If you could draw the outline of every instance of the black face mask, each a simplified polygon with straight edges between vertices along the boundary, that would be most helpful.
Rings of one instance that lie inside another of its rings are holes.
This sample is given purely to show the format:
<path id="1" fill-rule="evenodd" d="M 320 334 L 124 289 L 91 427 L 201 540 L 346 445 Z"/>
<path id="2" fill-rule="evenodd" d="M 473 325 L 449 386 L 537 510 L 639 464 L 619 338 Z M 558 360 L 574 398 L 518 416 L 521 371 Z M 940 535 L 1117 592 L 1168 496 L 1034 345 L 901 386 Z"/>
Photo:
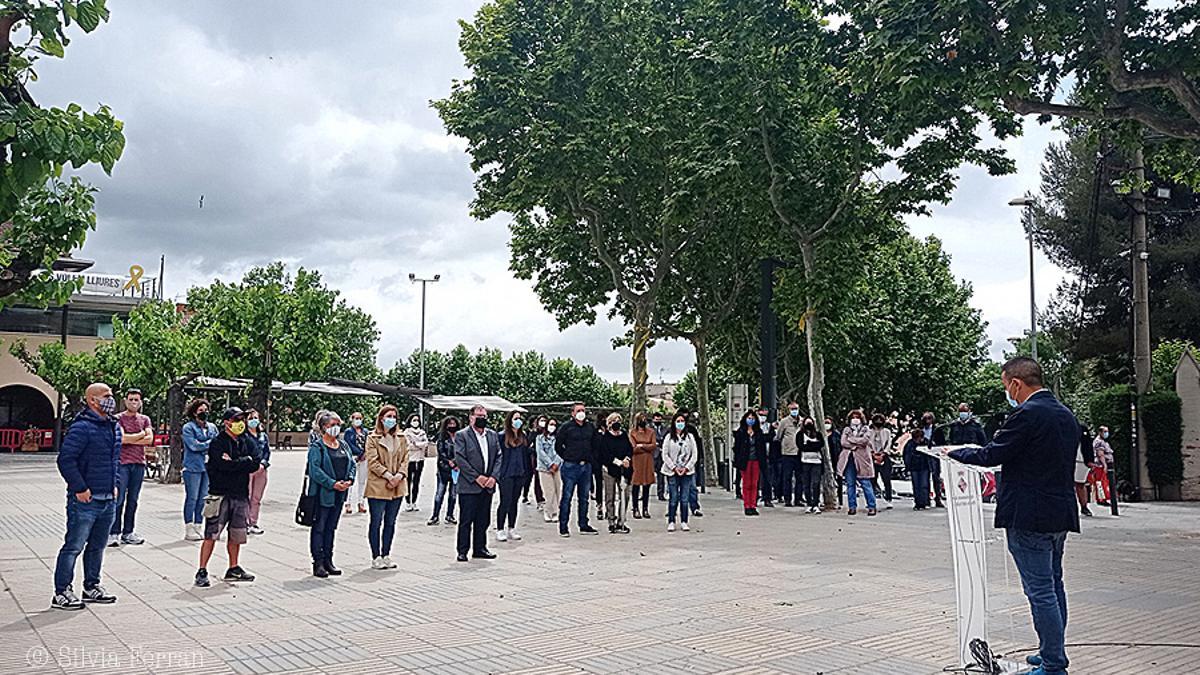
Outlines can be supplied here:
<path id="1" fill-rule="evenodd" d="M 474 427 L 479 430 L 483 430 L 487 428 L 488 423 L 486 418 L 482 417 L 476 417 L 473 423 Z"/>
<path id="2" fill-rule="evenodd" d="M 810 433 L 815 433 L 815 425 L 811 423 L 807 423 L 809 424 L 805 424 L 804 428 L 805 432 Z"/>
<path id="3" fill-rule="evenodd" d="M 622 427 L 623 426 L 619 423 L 615 423 L 610 427 L 613 432 L 620 432 Z"/>
<path id="4" fill-rule="evenodd" d="M 200 421 L 207 421 L 208 417 L 208 413 L 209 412 L 205 411 L 197 414 L 196 418 Z"/>
<path id="5" fill-rule="evenodd" d="M 644 421 L 640 421 L 636 423 L 639 428 L 645 428 L 648 424 Z"/>
<path id="6" fill-rule="evenodd" d="M 456 432 L 457 431 L 457 427 L 453 425 L 451 425 L 447 427 L 447 432 L 452 434 Z"/>

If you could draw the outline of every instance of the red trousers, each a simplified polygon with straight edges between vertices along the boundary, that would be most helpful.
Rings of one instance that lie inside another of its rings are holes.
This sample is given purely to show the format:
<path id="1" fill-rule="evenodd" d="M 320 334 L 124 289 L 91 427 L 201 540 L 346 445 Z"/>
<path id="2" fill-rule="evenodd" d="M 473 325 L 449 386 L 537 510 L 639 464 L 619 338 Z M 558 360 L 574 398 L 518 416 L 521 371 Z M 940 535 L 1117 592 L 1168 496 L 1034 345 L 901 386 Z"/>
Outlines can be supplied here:
<path id="1" fill-rule="evenodd" d="M 752 509 L 756 508 L 759 490 L 760 466 L 758 460 L 748 460 L 746 467 L 741 473 L 741 490 L 745 509 Z"/>

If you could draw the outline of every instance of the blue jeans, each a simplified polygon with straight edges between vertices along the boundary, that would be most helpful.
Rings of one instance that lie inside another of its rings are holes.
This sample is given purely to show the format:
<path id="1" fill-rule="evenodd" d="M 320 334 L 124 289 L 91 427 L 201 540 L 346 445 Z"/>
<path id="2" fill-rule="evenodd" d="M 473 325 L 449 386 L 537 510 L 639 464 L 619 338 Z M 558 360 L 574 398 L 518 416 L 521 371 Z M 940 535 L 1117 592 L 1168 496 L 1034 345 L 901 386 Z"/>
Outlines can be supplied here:
<path id="1" fill-rule="evenodd" d="M 578 524 L 581 529 L 589 527 L 588 514 L 588 502 L 592 478 L 592 471 L 590 463 L 568 463 L 564 462 L 560 469 L 563 482 L 563 490 L 559 508 L 559 528 L 561 533 L 567 531 L 570 514 L 572 493 L 578 490 Z"/>
<path id="2" fill-rule="evenodd" d="M 675 522 L 678 509 L 681 522 L 688 523 L 690 508 L 690 501 L 695 498 L 695 475 L 688 475 L 680 476 L 672 474 L 667 477 L 667 484 L 669 493 L 668 522 Z"/>
<path id="3" fill-rule="evenodd" d="M 401 498 L 389 499 L 367 498 L 370 520 L 368 530 L 368 540 L 373 558 L 390 555 L 391 545 L 394 537 L 395 523 L 400 507 L 404 500 Z"/>
<path id="4" fill-rule="evenodd" d="M 1065 650 L 1065 630 L 1068 614 L 1062 574 L 1062 559 L 1067 532 L 1044 533 L 1015 529 L 1007 529 L 1008 548 L 1020 575 L 1024 591 L 1029 602 L 1035 630 L 1039 638 L 1039 653 L 1043 661 L 1043 668 L 1048 672 L 1066 671 L 1069 663 Z"/>
<path id="5" fill-rule="evenodd" d="M 64 543 L 58 554 L 54 575 L 55 594 L 61 593 L 73 582 L 76 559 L 83 552 L 84 588 L 89 589 L 99 586 L 103 555 L 114 514 L 115 504 L 113 499 L 98 500 L 94 498 L 87 503 L 80 502 L 73 494 L 68 494 L 66 507 L 67 517 L 67 527 Z"/>
<path id="6" fill-rule="evenodd" d="M 438 518 L 443 500 L 447 499 L 447 506 L 446 517 L 449 518 L 453 516 L 458 492 L 456 483 L 452 481 L 449 475 L 444 476 L 439 470 L 432 517 Z"/>
<path id="7" fill-rule="evenodd" d="M 310 531 L 310 553 L 314 564 L 321 564 L 332 563 L 335 533 L 341 517 L 342 507 L 346 500 L 347 493 L 344 491 L 334 492 L 334 504 L 328 507 L 318 505 L 313 525 Z"/>
<path id="8" fill-rule="evenodd" d="M 185 499 L 183 509 L 183 518 L 185 523 L 193 523 L 198 525 L 204 522 L 203 513 L 204 499 L 207 495 L 209 482 L 207 473 L 202 471 L 184 471 L 182 475 L 185 488 Z"/>
<path id="9" fill-rule="evenodd" d="M 929 506 L 930 494 L 930 471 L 927 469 L 911 470 L 911 480 L 915 506 L 924 508 Z"/>
<path id="10" fill-rule="evenodd" d="M 137 508 L 141 490 L 144 480 L 146 468 L 145 464 L 120 464 L 118 475 L 118 484 L 119 492 L 116 501 L 115 513 L 110 531 L 111 535 L 123 534 L 127 535 L 133 533 Z"/>
<path id="11" fill-rule="evenodd" d="M 862 489 L 865 495 L 868 509 L 876 509 L 876 500 L 873 488 L 870 479 L 857 477 L 857 470 L 853 457 L 847 461 L 845 472 L 848 507 L 851 509 L 857 509 L 857 490 L 854 486 L 856 482 Z"/>

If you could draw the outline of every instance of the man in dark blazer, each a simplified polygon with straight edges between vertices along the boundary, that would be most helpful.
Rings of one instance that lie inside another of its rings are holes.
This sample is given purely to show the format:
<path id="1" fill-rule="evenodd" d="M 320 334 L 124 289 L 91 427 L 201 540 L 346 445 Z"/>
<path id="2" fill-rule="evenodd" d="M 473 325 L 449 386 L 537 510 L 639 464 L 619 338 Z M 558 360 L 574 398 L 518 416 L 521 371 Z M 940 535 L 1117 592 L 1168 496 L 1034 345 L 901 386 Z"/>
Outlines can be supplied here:
<path id="1" fill-rule="evenodd" d="M 1005 481 L 998 494 L 994 527 L 1007 529 L 1008 547 L 1021 578 L 1039 640 L 1039 654 L 1027 658 L 1035 674 L 1065 672 L 1069 665 L 1064 646 L 1067 606 L 1062 574 L 1062 558 L 1067 532 L 1079 532 L 1079 515 L 1074 488 L 1075 457 L 1079 446 L 1079 424 L 1074 415 L 1050 391 L 1043 389 L 1043 374 L 1039 363 L 1027 357 L 1015 357 L 1002 366 L 1002 383 L 1013 410 L 987 447 L 951 451 L 948 456 L 964 463 L 982 466 L 1002 466 Z"/>
<path id="2" fill-rule="evenodd" d="M 467 427 L 457 432 L 454 437 L 454 449 L 455 461 L 460 473 L 457 484 L 460 513 L 457 535 L 457 561 L 466 563 L 468 550 L 473 545 L 473 558 L 493 559 L 497 556 L 488 550 L 486 543 L 489 529 L 492 497 L 496 489 L 497 481 L 491 475 L 500 467 L 501 455 L 501 446 L 497 432 L 487 428 L 487 410 L 480 404 L 471 409 Z"/>

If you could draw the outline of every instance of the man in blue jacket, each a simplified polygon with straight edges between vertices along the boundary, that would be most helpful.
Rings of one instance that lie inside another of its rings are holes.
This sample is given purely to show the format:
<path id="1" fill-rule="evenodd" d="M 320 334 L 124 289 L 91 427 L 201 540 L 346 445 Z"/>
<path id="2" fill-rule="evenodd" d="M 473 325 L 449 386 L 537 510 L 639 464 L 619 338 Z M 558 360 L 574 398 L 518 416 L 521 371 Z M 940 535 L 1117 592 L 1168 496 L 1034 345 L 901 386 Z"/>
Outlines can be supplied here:
<path id="1" fill-rule="evenodd" d="M 117 600 L 100 586 L 101 568 L 109 530 L 114 518 L 119 456 L 122 439 L 121 429 L 112 414 L 116 408 L 116 402 L 109 385 L 94 382 L 86 388 L 85 398 L 86 408 L 76 417 L 63 441 L 57 460 L 58 469 L 67 486 L 67 533 L 57 558 L 54 576 L 55 590 L 51 608 L 66 610 L 80 610 L 87 603 L 111 604 Z M 84 588 L 82 600 L 73 593 L 75 563 L 83 552 Z"/>
<path id="2" fill-rule="evenodd" d="M 1074 488 L 1075 455 L 1079 446 L 1079 424 L 1074 415 L 1050 391 L 1043 389 L 1043 374 L 1039 363 L 1027 357 L 1015 357 L 1002 366 L 1002 381 L 1009 404 L 1016 408 L 986 447 L 951 451 L 948 456 L 964 463 L 982 466 L 1002 466 L 1005 480 L 997 498 L 995 527 L 1007 529 L 1008 547 L 1021 578 L 1039 640 L 1039 654 L 1026 659 L 1035 668 L 1031 674 L 1066 673 L 1068 662 L 1064 647 L 1067 605 L 1062 575 L 1062 558 L 1067 532 L 1079 532 L 1079 519 Z"/>

